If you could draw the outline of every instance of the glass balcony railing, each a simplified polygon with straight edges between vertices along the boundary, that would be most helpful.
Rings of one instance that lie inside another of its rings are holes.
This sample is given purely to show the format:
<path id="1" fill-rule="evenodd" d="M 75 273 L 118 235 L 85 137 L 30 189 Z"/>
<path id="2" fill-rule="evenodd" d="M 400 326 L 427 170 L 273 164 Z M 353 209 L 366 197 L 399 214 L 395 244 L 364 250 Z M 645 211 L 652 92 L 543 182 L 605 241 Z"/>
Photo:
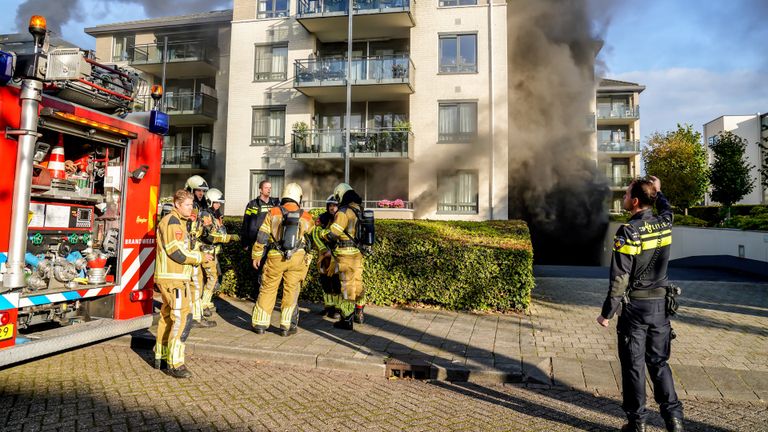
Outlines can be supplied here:
<path id="1" fill-rule="evenodd" d="M 363 207 L 366 209 L 377 209 L 386 208 L 410 210 L 413 210 L 413 203 L 414 202 L 400 199 L 383 199 L 379 200 L 363 200 Z M 303 202 L 304 208 L 326 208 L 326 200 L 308 200 Z"/>
<path id="2" fill-rule="evenodd" d="M 640 153 L 640 144 L 639 140 L 625 140 L 623 141 L 613 142 L 611 141 L 598 143 L 598 151 L 603 152 Z"/>
<path id="3" fill-rule="evenodd" d="M 405 55 L 398 56 L 377 56 L 352 58 L 351 76 L 352 84 L 379 84 L 406 83 L 413 84 L 413 80 L 415 68 L 409 57 Z M 330 85 L 341 85 L 345 83 L 347 66 L 346 58 L 320 58 L 312 60 L 296 60 L 295 65 L 295 87 Z"/>
<path id="4" fill-rule="evenodd" d="M 640 117 L 639 105 L 633 106 L 635 107 L 627 106 L 616 107 L 609 109 L 604 109 L 598 108 L 597 115 L 597 119 L 636 119 Z"/>
<path id="5" fill-rule="evenodd" d="M 187 62 L 202 61 L 213 64 L 217 64 L 217 58 L 215 54 L 216 48 L 211 46 L 209 41 L 197 40 L 199 41 L 175 42 L 169 42 L 167 48 L 167 62 Z M 159 64 L 163 62 L 164 43 L 149 44 L 135 45 L 128 50 L 127 54 L 130 65 L 152 64 Z"/>
<path id="6" fill-rule="evenodd" d="M 321 16 L 348 15 L 348 0 L 299 0 L 298 7 L 297 18 L 304 18 Z M 356 14 L 401 11 L 409 11 L 411 0 L 356 0 L 354 4 Z"/>
<path id="7" fill-rule="evenodd" d="M 633 179 L 633 177 L 631 176 L 617 175 L 619 176 L 608 176 L 607 179 L 610 187 L 615 187 L 626 188 Z"/>
<path id="8" fill-rule="evenodd" d="M 208 169 L 215 155 L 215 150 L 208 148 L 195 147 L 187 146 L 181 147 L 171 147 L 163 148 L 162 153 L 162 166 L 165 168 L 183 168 Z"/>
<path id="9" fill-rule="evenodd" d="M 413 136 L 412 132 L 392 129 L 355 129 L 350 132 L 350 153 L 358 155 L 363 155 L 392 157 L 393 152 L 401 157 L 407 157 L 410 142 Z M 309 155 L 313 154 L 317 156 L 343 154 L 345 150 L 346 130 L 342 129 L 324 129 L 320 130 L 310 130 L 304 133 L 292 132 L 293 141 L 292 148 L 293 155 Z"/>

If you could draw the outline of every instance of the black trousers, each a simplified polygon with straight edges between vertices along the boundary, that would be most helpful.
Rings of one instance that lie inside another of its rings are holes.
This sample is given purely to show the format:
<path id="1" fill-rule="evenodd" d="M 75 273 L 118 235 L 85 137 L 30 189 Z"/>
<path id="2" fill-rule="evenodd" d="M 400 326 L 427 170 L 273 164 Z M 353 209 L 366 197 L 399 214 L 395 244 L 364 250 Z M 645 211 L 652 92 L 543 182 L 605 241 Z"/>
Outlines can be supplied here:
<path id="1" fill-rule="evenodd" d="M 647 367 L 653 387 L 655 400 L 659 405 L 662 418 L 683 418 L 683 407 L 676 394 L 671 370 L 667 362 L 670 357 L 671 325 L 665 311 L 665 299 L 641 300 L 634 299 L 624 306 L 617 325 L 619 358 L 621 362 L 623 394 L 623 408 L 630 421 L 645 421 L 648 415 L 646 407 L 645 372 Z"/>

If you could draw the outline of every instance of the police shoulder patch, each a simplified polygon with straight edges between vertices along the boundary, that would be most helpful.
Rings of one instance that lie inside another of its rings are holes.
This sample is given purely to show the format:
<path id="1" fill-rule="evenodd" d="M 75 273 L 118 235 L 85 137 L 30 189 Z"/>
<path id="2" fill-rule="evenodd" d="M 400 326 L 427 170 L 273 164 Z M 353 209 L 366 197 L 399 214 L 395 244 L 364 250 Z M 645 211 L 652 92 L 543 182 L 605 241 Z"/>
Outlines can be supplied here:
<path id="1" fill-rule="evenodd" d="M 622 236 L 616 236 L 614 240 L 614 250 L 618 251 L 620 249 L 626 244 L 626 239 Z"/>

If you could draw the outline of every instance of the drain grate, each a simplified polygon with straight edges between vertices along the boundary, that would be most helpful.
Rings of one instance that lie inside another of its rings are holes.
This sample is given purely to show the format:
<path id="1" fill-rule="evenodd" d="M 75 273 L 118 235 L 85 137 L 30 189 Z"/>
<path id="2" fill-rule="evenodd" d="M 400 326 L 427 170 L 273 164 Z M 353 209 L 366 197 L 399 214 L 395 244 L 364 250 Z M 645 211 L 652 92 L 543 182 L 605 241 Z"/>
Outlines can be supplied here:
<path id="1" fill-rule="evenodd" d="M 431 367 L 429 363 L 426 359 L 416 358 L 391 358 L 386 361 L 386 378 L 406 378 L 420 380 L 430 379 L 431 375 Z"/>

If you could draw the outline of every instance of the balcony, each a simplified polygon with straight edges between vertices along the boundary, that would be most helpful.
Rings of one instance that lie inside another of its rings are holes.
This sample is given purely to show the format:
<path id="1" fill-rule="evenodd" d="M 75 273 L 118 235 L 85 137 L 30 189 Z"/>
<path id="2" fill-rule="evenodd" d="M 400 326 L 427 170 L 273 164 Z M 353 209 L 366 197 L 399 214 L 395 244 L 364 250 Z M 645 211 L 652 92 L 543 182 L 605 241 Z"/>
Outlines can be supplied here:
<path id="1" fill-rule="evenodd" d="M 639 106 L 630 107 L 630 106 L 613 109 L 598 109 L 597 114 L 597 123 L 603 125 L 616 125 L 632 123 L 640 118 L 640 113 Z"/>
<path id="2" fill-rule="evenodd" d="M 215 151 L 211 149 L 207 148 L 185 146 L 183 147 L 164 147 L 162 151 L 162 170 L 172 172 L 176 171 L 180 172 L 199 173 L 206 172 L 209 168 L 215 155 Z"/>
<path id="3" fill-rule="evenodd" d="M 413 133 L 408 131 L 391 129 L 358 129 L 350 131 L 350 158 L 356 159 L 389 160 L 399 160 L 408 159 L 408 150 L 413 138 Z M 292 158 L 297 159 L 343 159 L 345 150 L 346 130 L 342 129 L 325 129 L 321 130 L 310 130 L 303 134 L 292 132 Z"/>
<path id="4" fill-rule="evenodd" d="M 622 176 L 607 176 L 608 184 L 611 189 L 625 189 L 634 178 L 634 177 L 630 176 L 626 176 L 620 175 Z"/>
<path id="5" fill-rule="evenodd" d="M 353 58 L 351 68 L 351 82 L 354 87 L 352 94 L 352 101 L 374 101 L 405 100 L 414 90 L 415 68 L 408 55 L 398 56 L 377 56 Z M 321 103 L 342 102 L 346 100 L 346 79 L 347 61 L 342 58 L 321 58 L 310 60 L 296 60 L 295 66 L 294 88 Z"/>
<path id="6" fill-rule="evenodd" d="M 415 24 L 411 9 L 411 4 L 415 0 L 356 0 L 353 21 L 353 39 L 402 38 L 408 38 L 411 29 Z M 308 32 L 314 34 L 321 42 L 335 42 L 347 40 L 348 6 L 348 0 L 299 0 L 296 19 Z"/>
<path id="7" fill-rule="evenodd" d="M 639 140 L 622 140 L 624 141 L 612 142 L 604 142 L 598 143 L 598 151 L 602 153 L 611 154 L 636 154 L 640 152 L 640 144 Z"/>
<path id="8" fill-rule="evenodd" d="M 218 56 L 216 48 L 210 45 L 209 41 L 199 40 L 184 42 L 169 42 L 167 48 L 166 76 L 176 78 L 189 78 L 205 76 L 214 76 L 218 69 Z M 164 44 L 160 43 L 135 45 L 128 52 L 128 59 L 130 66 L 147 73 L 157 76 L 163 76 L 163 60 Z"/>
<path id="9" fill-rule="evenodd" d="M 212 96 L 200 93 L 179 93 L 173 94 L 169 92 L 165 97 L 165 110 L 171 117 L 172 125 L 212 124 L 217 119 L 218 105 L 218 99 Z"/>

